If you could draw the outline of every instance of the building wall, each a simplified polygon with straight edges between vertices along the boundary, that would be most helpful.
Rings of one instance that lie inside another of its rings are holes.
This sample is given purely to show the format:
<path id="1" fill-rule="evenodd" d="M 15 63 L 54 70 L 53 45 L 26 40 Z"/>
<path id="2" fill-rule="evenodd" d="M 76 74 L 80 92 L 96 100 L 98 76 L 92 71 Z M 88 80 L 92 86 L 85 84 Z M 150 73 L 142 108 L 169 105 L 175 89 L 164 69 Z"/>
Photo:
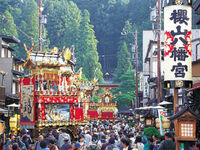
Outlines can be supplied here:
<path id="1" fill-rule="evenodd" d="M 149 61 L 145 63 L 145 59 L 146 57 L 149 44 L 150 40 L 156 41 L 156 38 L 154 32 L 151 30 L 144 30 L 143 33 L 143 71 L 144 77 L 143 75 L 144 81 L 143 79 L 144 83 L 143 82 L 144 87 L 143 92 L 145 92 L 144 95 L 144 100 L 143 98 L 144 105 L 148 102 L 148 98 L 151 99 L 153 99 L 155 96 L 155 89 L 151 89 L 149 83 L 147 82 L 147 78 L 156 77 L 157 75 L 157 56 L 154 56 L 153 53 L 156 49 L 157 48 L 157 44 L 154 44 L 151 49 L 149 53 L 150 61 Z M 164 40 L 164 35 L 162 31 L 161 38 L 161 42 L 165 41 Z M 163 75 L 163 64 L 161 64 L 161 72 Z"/>
<path id="2" fill-rule="evenodd" d="M 192 32 L 192 61 L 196 61 L 196 60 L 200 59 L 200 30 L 198 29 L 193 29 Z"/>
<path id="3" fill-rule="evenodd" d="M 6 74 L 4 78 L 3 85 L 4 86 L 6 87 L 6 95 L 12 94 L 12 84 L 13 80 L 12 67 L 13 62 L 12 58 L 0 58 L 0 70 L 4 71 L 5 73 L 6 71 Z"/>
<path id="4" fill-rule="evenodd" d="M 192 68 L 192 76 L 195 77 L 199 76 L 200 78 L 200 63 L 193 63 Z"/>

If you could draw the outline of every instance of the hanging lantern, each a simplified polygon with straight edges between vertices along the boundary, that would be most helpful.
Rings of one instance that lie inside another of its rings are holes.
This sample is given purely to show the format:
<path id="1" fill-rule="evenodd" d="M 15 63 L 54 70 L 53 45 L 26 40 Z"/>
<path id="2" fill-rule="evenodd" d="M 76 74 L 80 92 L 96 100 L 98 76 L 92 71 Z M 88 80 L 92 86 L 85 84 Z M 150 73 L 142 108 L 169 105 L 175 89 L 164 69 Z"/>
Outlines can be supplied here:
<path id="1" fill-rule="evenodd" d="M 140 122 L 144 122 L 144 118 L 143 115 L 140 115 Z"/>
<path id="2" fill-rule="evenodd" d="M 136 119 L 139 119 L 139 114 L 136 114 Z"/>
<path id="3" fill-rule="evenodd" d="M 17 118 L 13 117 L 11 117 L 9 121 L 10 128 L 12 129 L 17 127 Z"/>
<path id="4" fill-rule="evenodd" d="M 159 118 L 156 118 L 155 123 L 156 121 L 156 128 L 160 128 L 160 123 Z"/>
<path id="5" fill-rule="evenodd" d="M 162 122 L 163 125 L 163 128 L 168 129 L 170 128 L 170 120 L 166 117 L 165 117 L 161 120 L 163 120 L 163 124 Z"/>
<path id="6" fill-rule="evenodd" d="M 145 122 L 146 124 L 146 126 L 151 126 L 153 122 L 152 119 L 153 118 L 146 118 Z"/>

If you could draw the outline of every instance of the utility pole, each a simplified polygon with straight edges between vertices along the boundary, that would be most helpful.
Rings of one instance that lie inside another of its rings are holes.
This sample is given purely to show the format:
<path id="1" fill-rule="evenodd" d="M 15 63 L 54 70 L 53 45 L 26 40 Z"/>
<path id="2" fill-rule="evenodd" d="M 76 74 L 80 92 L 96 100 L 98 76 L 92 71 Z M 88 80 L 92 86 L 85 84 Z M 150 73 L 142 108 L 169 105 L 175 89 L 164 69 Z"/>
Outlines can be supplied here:
<path id="1" fill-rule="evenodd" d="M 38 37 L 39 47 L 39 51 L 42 51 L 42 35 L 41 37 L 42 29 L 42 8 L 43 10 L 42 5 L 42 0 L 39 0 L 39 33 Z"/>
<path id="2" fill-rule="evenodd" d="M 136 95 L 135 93 L 136 97 L 136 108 L 140 107 L 138 105 L 138 52 L 137 48 L 138 50 L 137 43 L 137 30 L 135 30 L 135 47 L 136 61 L 136 70 L 135 68 L 136 72 L 136 81 L 135 79 L 136 83 L 135 81 L 136 87 L 136 92 L 135 90 Z"/>
<path id="3" fill-rule="evenodd" d="M 158 99 L 157 103 L 160 103 L 161 101 L 162 95 L 161 76 L 161 66 L 160 57 L 161 45 L 160 47 L 161 39 L 161 0 L 157 0 L 158 7 L 157 14 L 157 32 L 158 36 L 157 43 L 157 73 L 158 81 L 157 79 L 158 83 L 157 82 L 158 90 Z"/>

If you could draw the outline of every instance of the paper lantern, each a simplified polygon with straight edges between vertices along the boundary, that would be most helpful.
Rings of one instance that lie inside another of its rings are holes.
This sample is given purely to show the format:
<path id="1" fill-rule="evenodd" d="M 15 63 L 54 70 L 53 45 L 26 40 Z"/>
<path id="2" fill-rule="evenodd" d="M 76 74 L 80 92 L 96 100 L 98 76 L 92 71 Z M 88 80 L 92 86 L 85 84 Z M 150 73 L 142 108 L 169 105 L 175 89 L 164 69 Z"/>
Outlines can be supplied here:
<path id="1" fill-rule="evenodd" d="M 13 117 L 11 117 L 9 121 L 10 128 L 16 128 L 17 126 L 17 118 Z"/>
<path id="2" fill-rule="evenodd" d="M 156 128 L 160 128 L 160 123 L 159 118 L 156 118 L 155 123 L 156 121 Z"/>
<path id="3" fill-rule="evenodd" d="M 170 128 L 170 120 L 166 117 L 165 117 L 162 119 L 163 123 L 162 121 L 163 128 L 168 129 Z"/>

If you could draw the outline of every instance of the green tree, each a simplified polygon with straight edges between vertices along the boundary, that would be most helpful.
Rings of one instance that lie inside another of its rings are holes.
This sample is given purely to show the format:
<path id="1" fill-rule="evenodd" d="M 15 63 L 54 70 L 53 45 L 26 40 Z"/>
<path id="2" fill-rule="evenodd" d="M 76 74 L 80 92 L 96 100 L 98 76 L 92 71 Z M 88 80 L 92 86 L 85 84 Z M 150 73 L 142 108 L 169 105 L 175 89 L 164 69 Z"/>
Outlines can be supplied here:
<path id="1" fill-rule="evenodd" d="M 27 1 L 23 1 L 20 7 L 21 7 L 21 14 L 18 14 L 21 16 L 16 16 L 16 22 L 19 22 L 19 25 L 18 25 L 20 29 L 19 34 L 19 38 L 21 41 L 20 46 L 17 52 L 17 56 L 18 55 L 23 58 L 26 58 L 26 53 L 23 47 L 24 44 L 26 44 L 28 48 L 30 48 L 33 41 L 35 43 L 35 47 L 34 50 L 37 50 L 38 44 L 37 46 L 38 32 L 38 8 L 37 3 L 33 0 L 25 0 Z M 19 20 L 20 18 L 20 22 Z"/>
<path id="2" fill-rule="evenodd" d="M 77 45 L 77 49 L 76 53 L 77 59 L 77 66 L 83 68 L 83 72 L 89 80 L 91 80 L 95 77 L 97 77 L 99 81 L 99 82 L 103 82 L 103 75 L 101 71 L 101 64 L 97 61 L 99 61 L 99 58 L 97 50 L 97 45 L 98 41 L 96 40 L 95 33 L 93 29 L 93 27 L 90 23 L 90 16 L 88 11 L 86 10 L 84 10 L 82 17 L 82 19 L 79 32 L 79 37 Z"/>
<path id="3" fill-rule="evenodd" d="M 134 73 L 133 71 L 129 71 L 127 72 L 120 77 L 120 81 L 121 81 L 118 89 L 116 89 L 112 91 L 116 96 L 115 102 L 116 100 L 117 102 L 118 109 L 119 108 L 127 108 L 132 106 L 135 102 L 134 103 L 135 99 L 135 93 L 134 95 L 135 89 L 135 80 Z"/>
<path id="4" fill-rule="evenodd" d="M 8 10 L 9 7 L 16 7 L 20 4 L 20 0 L 0 0 L 0 5 L 1 3 L 0 8 L 0 13 L 4 13 L 7 9 Z"/>
<path id="5" fill-rule="evenodd" d="M 144 133 L 147 137 L 151 138 L 149 137 L 155 136 L 159 138 L 160 138 L 160 134 L 158 130 L 154 127 L 149 127 L 144 129 Z"/>
<path id="6" fill-rule="evenodd" d="M 69 46 L 74 45 L 76 46 L 76 44 L 78 37 L 78 31 L 80 26 L 81 18 L 81 11 L 74 2 L 70 1 L 62 0 L 50 0 L 45 2 L 46 9 L 44 10 L 44 14 L 48 14 L 48 20 L 47 29 L 48 33 L 47 37 L 50 41 L 50 47 L 54 47 L 55 46 L 60 48 L 61 50 L 63 46 L 71 47 Z"/>
<path id="7" fill-rule="evenodd" d="M 116 71 L 116 77 L 115 81 L 118 82 L 120 81 L 120 77 L 125 73 L 128 71 L 132 70 L 132 65 L 130 59 L 131 61 L 131 56 L 130 52 L 129 52 L 127 47 L 126 42 L 122 42 L 119 47 L 118 58 L 117 66 Z"/>
<path id="8" fill-rule="evenodd" d="M 17 38 L 18 34 L 16 29 L 16 25 L 15 25 L 13 17 L 11 13 L 7 10 L 6 9 L 5 13 L 0 15 L 0 21 L 1 19 L 0 26 L 0 34 L 3 35 L 9 35 L 16 36 Z"/>
<path id="9" fill-rule="evenodd" d="M 128 50 L 129 50 L 130 53 L 131 51 L 132 45 L 133 45 L 135 41 L 134 42 L 135 37 L 134 32 L 136 31 L 133 30 L 133 26 L 131 24 L 129 20 L 126 21 L 121 33 L 122 33 L 121 37 L 121 41 L 122 41 L 126 42 Z"/>
<path id="10" fill-rule="evenodd" d="M 88 79 L 91 80 L 95 77 L 97 77 L 101 83 L 102 81 L 103 83 L 103 75 L 101 71 L 101 64 L 97 61 L 99 61 L 99 58 L 97 50 L 97 45 L 98 41 L 96 40 L 95 33 L 93 29 L 93 27 L 90 23 L 90 16 L 89 12 L 85 9 L 82 13 L 81 11 L 74 2 L 70 1 L 69 2 L 65 0 L 49 0 L 51 1 L 46 1 L 47 8 L 44 12 L 49 14 L 48 17 L 48 23 L 47 28 L 48 32 L 48 36 L 47 36 L 50 40 L 50 45 L 51 47 L 55 46 L 59 46 L 59 48 L 61 48 L 65 45 L 69 46 L 71 45 L 75 45 L 76 50 L 75 51 L 75 55 L 77 59 L 77 68 L 83 67 L 83 72 Z"/>
<path id="11" fill-rule="evenodd" d="M 117 55 L 117 49 L 118 45 L 115 43 L 119 43 L 121 30 L 127 17 L 126 8 L 127 2 L 124 1 L 126 0 L 103 0 L 99 1 L 95 0 L 72 0 L 77 3 L 77 4 L 81 10 L 87 9 L 90 12 L 91 16 L 91 22 L 94 26 L 95 34 L 99 42 L 98 45 L 98 51 L 100 56 L 102 56 L 100 60 L 103 67 L 104 72 L 107 71 L 114 71 L 115 67 L 116 67 Z"/>

